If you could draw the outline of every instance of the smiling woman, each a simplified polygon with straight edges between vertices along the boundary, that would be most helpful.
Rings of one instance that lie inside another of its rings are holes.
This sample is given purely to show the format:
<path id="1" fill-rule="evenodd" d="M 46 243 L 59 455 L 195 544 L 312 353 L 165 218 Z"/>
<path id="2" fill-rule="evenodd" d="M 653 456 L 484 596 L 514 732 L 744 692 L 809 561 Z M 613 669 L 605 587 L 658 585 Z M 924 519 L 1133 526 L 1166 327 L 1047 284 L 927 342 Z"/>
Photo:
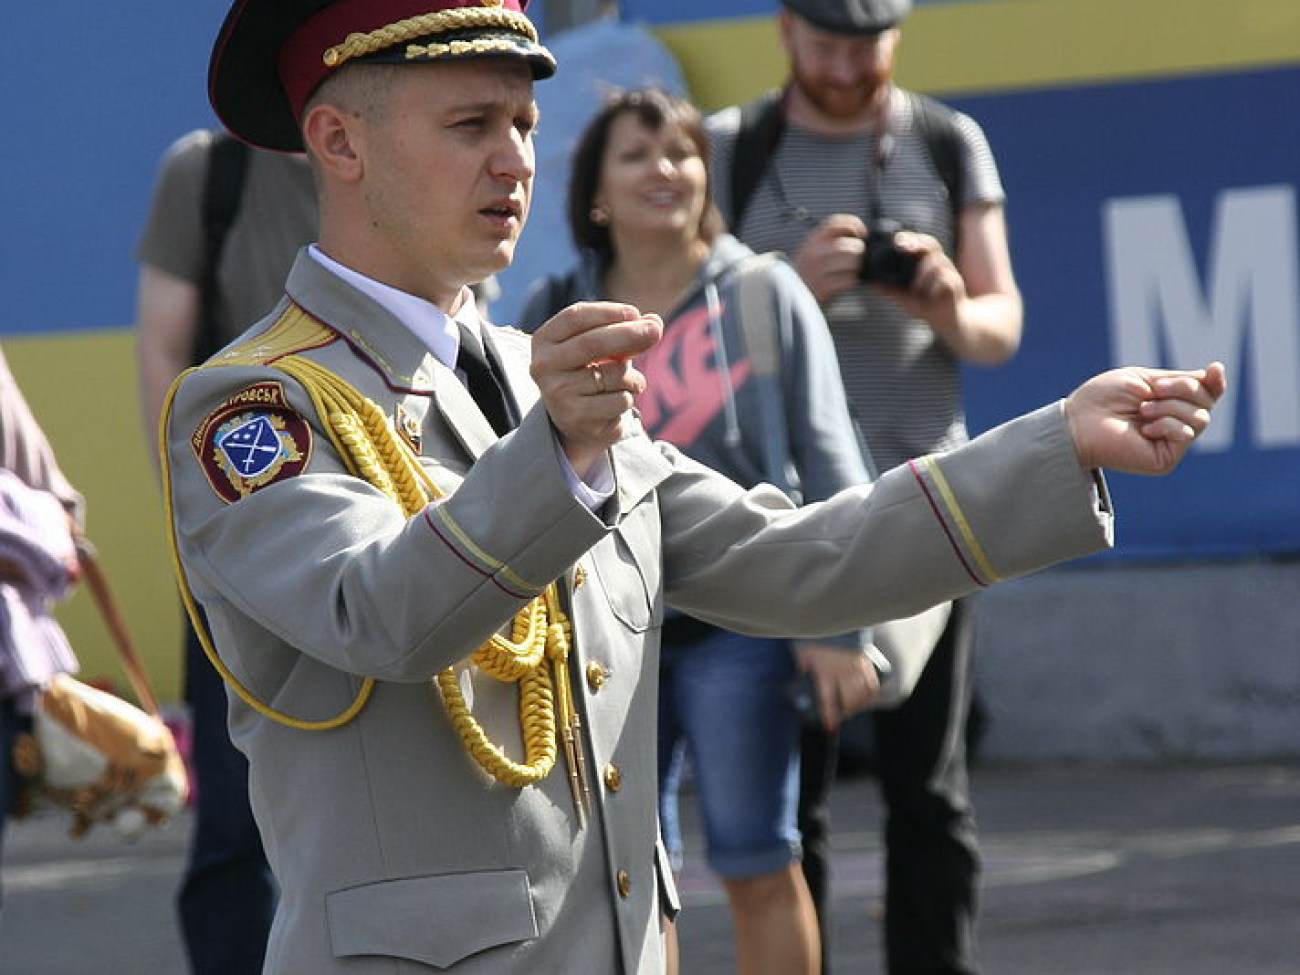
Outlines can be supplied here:
<path id="1" fill-rule="evenodd" d="M 588 125 L 575 150 L 568 197 L 569 224 L 577 246 L 592 251 L 610 274 L 625 279 L 622 287 L 609 285 L 605 297 L 627 301 L 644 309 L 666 313 L 707 257 L 709 247 L 722 230 L 721 218 L 711 199 L 707 164 L 708 141 L 698 112 L 690 103 L 655 89 L 629 92 L 610 101 Z M 655 293 L 637 295 L 647 289 Z"/>

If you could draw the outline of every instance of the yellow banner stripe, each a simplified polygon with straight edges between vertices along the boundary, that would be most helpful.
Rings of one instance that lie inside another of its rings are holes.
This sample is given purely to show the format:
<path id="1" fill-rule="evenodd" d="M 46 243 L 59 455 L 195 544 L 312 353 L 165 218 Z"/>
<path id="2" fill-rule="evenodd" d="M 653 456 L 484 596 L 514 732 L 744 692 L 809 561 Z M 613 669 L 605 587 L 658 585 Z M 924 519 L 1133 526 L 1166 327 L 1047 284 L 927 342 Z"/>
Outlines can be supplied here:
<path id="1" fill-rule="evenodd" d="M 999 581 L 1001 577 L 994 569 L 965 516 L 955 495 L 936 460 L 931 456 L 924 456 L 920 461 L 938 490 L 955 526 L 984 579 L 986 585 Z"/>
<path id="2" fill-rule="evenodd" d="M 917 8 L 905 23 L 898 64 L 899 82 L 906 87 L 950 95 L 1253 69 L 1300 64 L 1300 2 L 1293 0 L 987 0 Z M 692 96 L 709 110 L 741 101 L 785 78 L 785 60 L 776 32 L 774 16 L 765 16 L 660 26 L 656 31 L 682 63 Z"/>

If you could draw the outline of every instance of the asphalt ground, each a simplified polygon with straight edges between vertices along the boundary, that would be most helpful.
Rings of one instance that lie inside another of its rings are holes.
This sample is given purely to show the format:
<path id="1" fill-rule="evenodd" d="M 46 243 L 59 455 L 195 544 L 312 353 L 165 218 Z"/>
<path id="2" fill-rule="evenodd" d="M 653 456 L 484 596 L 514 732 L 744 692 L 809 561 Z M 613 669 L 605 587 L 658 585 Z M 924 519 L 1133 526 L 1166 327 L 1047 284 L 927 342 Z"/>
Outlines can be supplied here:
<path id="1" fill-rule="evenodd" d="M 1270 764 L 1047 767 L 977 767 L 972 776 L 984 859 L 980 930 L 981 958 L 989 975 L 1300 975 L 1300 765 L 1300 761 Z M 8 827 L 2 869 L 5 896 L 0 914 L 0 973 L 7 975 L 177 975 L 185 970 L 172 907 L 190 824 L 185 816 L 131 844 L 99 830 L 81 841 L 68 839 L 61 816 L 46 813 Z M 873 779 L 863 777 L 841 781 L 835 793 L 835 973 L 882 973 L 880 807 Z M 680 923 L 684 974 L 711 975 L 732 971 L 730 921 L 723 894 L 701 862 L 699 836 L 688 819 L 688 858 L 680 880 L 685 909 Z"/>

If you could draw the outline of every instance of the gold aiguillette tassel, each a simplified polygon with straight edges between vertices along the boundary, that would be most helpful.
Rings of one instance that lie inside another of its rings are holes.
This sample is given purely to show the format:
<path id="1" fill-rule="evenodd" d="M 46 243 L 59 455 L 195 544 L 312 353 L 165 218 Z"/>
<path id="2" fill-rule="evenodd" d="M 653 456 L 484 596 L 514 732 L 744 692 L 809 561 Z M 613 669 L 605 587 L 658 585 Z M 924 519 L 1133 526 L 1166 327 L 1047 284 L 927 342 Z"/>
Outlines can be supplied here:
<path id="1" fill-rule="evenodd" d="M 583 780 L 584 776 L 584 761 L 581 757 L 582 750 L 580 741 L 576 740 L 572 720 L 563 727 L 562 740 L 569 782 L 573 798 L 579 829 L 585 828 L 586 806 L 584 799 L 585 784 Z"/>
<path id="2" fill-rule="evenodd" d="M 570 719 L 571 734 L 575 743 L 576 766 L 577 780 L 580 788 L 583 811 L 589 810 L 592 805 L 592 795 L 584 748 L 582 744 L 582 722 L 579 714 L 575 710 Z"/>

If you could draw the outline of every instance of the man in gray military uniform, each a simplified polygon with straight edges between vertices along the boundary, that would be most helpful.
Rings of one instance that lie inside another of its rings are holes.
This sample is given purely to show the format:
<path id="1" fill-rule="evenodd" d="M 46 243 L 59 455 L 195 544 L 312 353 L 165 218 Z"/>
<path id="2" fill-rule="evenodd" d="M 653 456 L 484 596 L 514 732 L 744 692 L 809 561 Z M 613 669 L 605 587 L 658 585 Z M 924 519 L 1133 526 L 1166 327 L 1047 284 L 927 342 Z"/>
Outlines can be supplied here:
<path id="1" fill-rule="evenodd" d="M 1116 370 L 948 455 L 922 458 L 822 503 L 795 510 L 775 488 L 743 489 L 644 436 L 630 405 L 645 383 L 634 360 L 661 336 L 661 321 L 624 304 L 588 303 L 564 309 L 530 338 L 481 320 L 467 286 L 508 265 L 528 210 L 533 175 L 534 83 L 555 65 L 516 3 L 452 8 L 442 0 L 241 0 L 227 17 L 212 57 L 211 96 L 229 130 L 260 146 L 308 150 L 320 186 L 320 241 L 298 255 L 280 305 L 241 340 L 180 380 L 166 407 L 166 489 L 182 591 L 208 618 L 207 650 L 231 688 L 231 738 L 250 758 L 250 797 L 282 895 L 267 954 L 267 973 L 662 973 L 670 955 L 662 934 L 676 907 L 671 878 L 656 844 L 654 722 L 659 628 L 665 603 L 733 630 L 820 636 L 903 616 L 993 581 L 1109 545 L 1112 520 L 1098 466 L 1160 474 L 1171 469 L 1206 423 L 1224 384 L 1223 371 Z M 874 689 L 869 666 L 839 690 L 844 712 L 868 702 Z"/>

